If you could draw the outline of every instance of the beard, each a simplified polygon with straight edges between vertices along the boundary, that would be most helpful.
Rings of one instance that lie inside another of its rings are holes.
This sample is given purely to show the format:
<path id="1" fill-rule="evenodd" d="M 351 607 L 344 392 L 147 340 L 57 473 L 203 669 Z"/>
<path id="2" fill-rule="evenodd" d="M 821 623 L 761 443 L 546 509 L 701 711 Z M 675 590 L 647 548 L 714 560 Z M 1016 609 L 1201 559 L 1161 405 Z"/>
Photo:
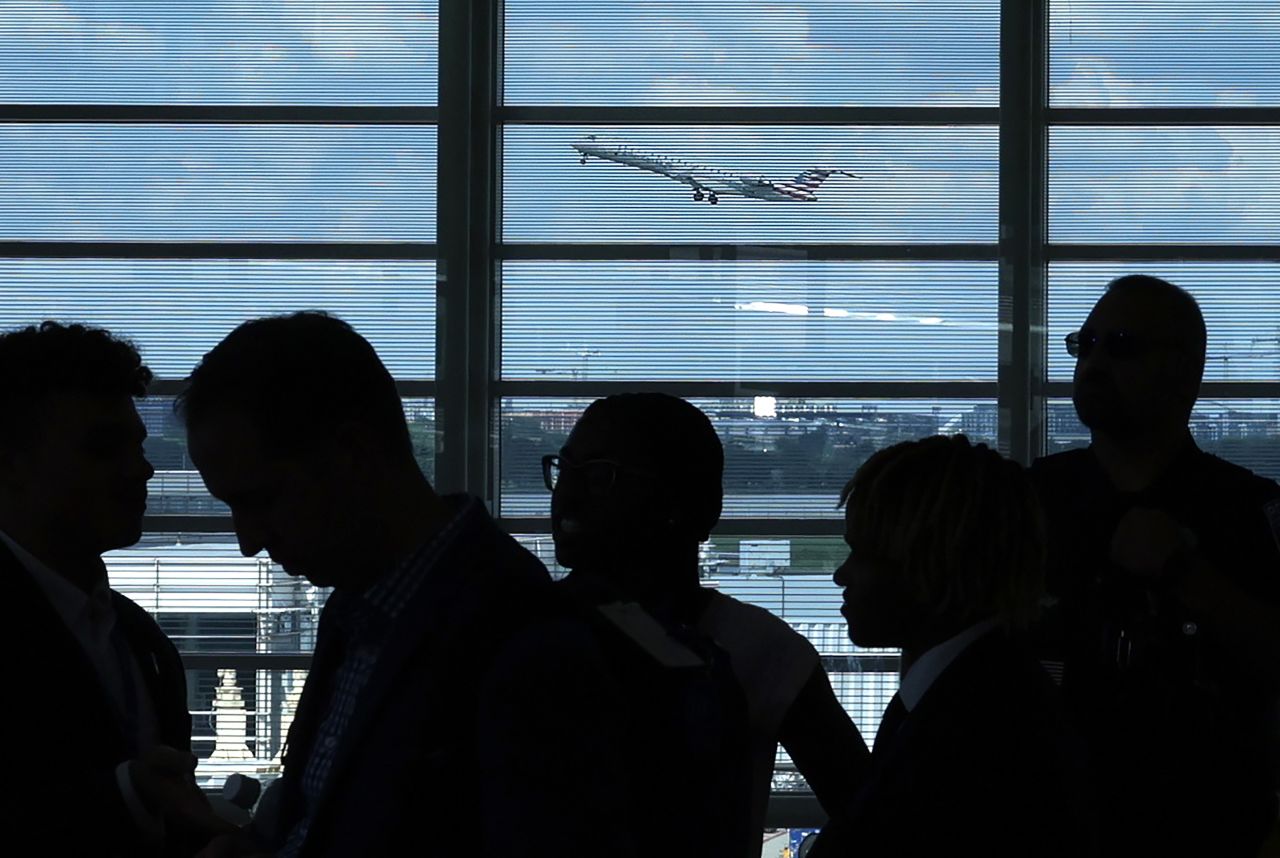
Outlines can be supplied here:
<path id="1" fill-rule="evenodd" d="M 1114 387 L 1097 383 L 1078 385 L 1073 395 L 1073 402 L 1080 422 L 1093 432 L 1099 432 L 1116 439 L 1131 439 L 1140 433 L 1140 422 Z"/>

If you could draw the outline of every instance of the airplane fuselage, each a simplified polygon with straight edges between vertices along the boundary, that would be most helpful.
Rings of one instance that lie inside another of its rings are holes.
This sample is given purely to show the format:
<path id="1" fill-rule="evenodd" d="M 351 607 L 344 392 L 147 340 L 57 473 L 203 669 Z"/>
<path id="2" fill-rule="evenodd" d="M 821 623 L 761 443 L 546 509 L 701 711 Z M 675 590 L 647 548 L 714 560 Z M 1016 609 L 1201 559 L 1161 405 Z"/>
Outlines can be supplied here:
<path id="1" fill-rule="evenodd" d="M 794 182 L 770 180 L 762 176 L 753 176 L 702 166 L 680 159 L 640 149 L 622 141 L 604 140 L 591 135 L 571 145 L 580 155 L 580 162 L 585 165 L 589 156 L 636 168 L 674 179 L 693 188 L 695 202 L 706 198 L 712 203 L 718 202 L 718 194 L 731 194 L 768 201 L 811 202 L 818 200 L 814 191 L 829 174 L 853 175 L 843 170 L 815 170 L 803 172 Z"/>

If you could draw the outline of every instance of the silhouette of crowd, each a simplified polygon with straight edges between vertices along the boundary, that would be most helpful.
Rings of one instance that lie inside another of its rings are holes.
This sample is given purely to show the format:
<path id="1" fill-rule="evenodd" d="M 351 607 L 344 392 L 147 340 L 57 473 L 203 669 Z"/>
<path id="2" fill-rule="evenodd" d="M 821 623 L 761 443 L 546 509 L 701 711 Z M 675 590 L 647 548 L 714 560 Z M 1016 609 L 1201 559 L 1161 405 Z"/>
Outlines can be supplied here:
<path id="1" fill-rule="evenodd" d="M 590 403 L 561 447 L 542 458 L 560 579 L 493 520 L 481 498 L 437 492 L 418 467 L 396 384 L 371 345 L 347 323 L 318 311 L 244 321 L 200 360 L 175 404 L 193 461 L 210 493 L 228 506 L 243 555 L 266 553 L 290 575 L 333 589 L 320 616 L 314 655 L 283 754 L 283 769 L 247 823 L 232 820 L 197 787 L 183 661 L 149 614 L 112 589 L 102 555 L 140 540 L 151 468 L 136 405 L 152 378 L 132 343 L 97 327 L 49 321 L 0 335 L 0 563 L 12 609 L 0 630 L 10 692 L 31 702 L 7 716 L 11 782 L 6 817 L 47 855 L 354 856 L 433 854 L 532 856 L 759 856 L 778 746 L 786 750 L 830 820 L 807 849 L 810 856 L 1255 856 L 1277 822 L 1280 719 L 1280 485 L 1200 450 L 1188 428 L 1205 366 L 1206 324 L 1192 295 L 1154 276 L 1112 281 L 1065 346 L 1076 361 L 1072 398 L 1092 443 L 1024 466 L 962 436 L 934 436 L 892 445 L 870 456 L 831 504 L 843 507 L 848 558 L 833 573 L 853 644 L 901 650 L 900 682 L 870 747 L 838 701 L 815 646 L 776 615 L 703 585 L 698 554 L 722 514 L 724 450 L 709 418 L 689 402 L 663 393 L 623 393 Z"/>

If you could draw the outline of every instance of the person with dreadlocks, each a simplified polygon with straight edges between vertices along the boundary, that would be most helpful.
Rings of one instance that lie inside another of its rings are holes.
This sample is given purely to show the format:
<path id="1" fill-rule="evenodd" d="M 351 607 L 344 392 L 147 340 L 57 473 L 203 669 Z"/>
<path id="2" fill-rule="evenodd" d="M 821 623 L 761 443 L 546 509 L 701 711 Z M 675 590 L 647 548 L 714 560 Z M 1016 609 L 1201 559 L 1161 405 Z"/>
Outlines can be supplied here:
<path id="1" fill-rule="evenodd" d="M 808 858 L 941 855 L 1084 857 L 1095 853 L 1093 811 L 1085 799 L 1088 774 L 1081 747 L 1057 705 L 1055 686 L 1023 642 L 1023 631 L 1034 617 L 1043 586 L 1045 558 L 1043 518 L 1023 468 L 983 445 L 972 445 L 964 436 L 934 437 L 894 445 L 871 456 L 842 491 L 850 556 L 833 576 L 844 591 L 843 609 L 851 640 L 858 646 L 902 649 L 901 681 L 877 732 L 869 772 L 857 796 L 820 834 Z"/>

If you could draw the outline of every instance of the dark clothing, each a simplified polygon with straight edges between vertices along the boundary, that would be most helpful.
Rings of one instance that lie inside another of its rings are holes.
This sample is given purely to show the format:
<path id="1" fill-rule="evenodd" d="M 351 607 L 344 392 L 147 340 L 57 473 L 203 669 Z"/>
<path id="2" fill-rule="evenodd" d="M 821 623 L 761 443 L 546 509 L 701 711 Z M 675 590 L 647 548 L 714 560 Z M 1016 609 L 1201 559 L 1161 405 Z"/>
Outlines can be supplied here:
<path id="1" fill-rule="evenodd" d="M 753 760 L 747 700 L 726 651 L 710 638 L 670 614 L 620 600 L 604 582 L 576 571 L 558 584 L 561 591 L 593 628 L 624 702 L 629 797 L 640 856 L 661 855 L 677 844 L 679 853 L 717 858 L 740 858 L 760 851 L 760 831 L 753 826 L 751 810 Z M 689 611 L 690 620 L 702 611 Z"/>
<path id="2" fill-rule="evenodd" d="M 1078 858 L 1094 854 L 1092 815 L 1084 791 L 1088 776 L 1081 744 L 1064 720 L 1052 682 L 1023 645 L 994 630 L 967 647 L 938 677 L 910 713 L 900 706 L 885 713 L 887 722 L 874 745 L 868 778 L 848 808 L 834 815 L 809 854 L 809 858 L 960 855 Z"/>
<path id="3" fill-rule="evenodd" d="M 0 578 L 5 582 L 8 599 L 6 621 L 0 625 L 0 652 L 6 653 L 4 678 L 8 691 L 3 718 L 7 767 L 15 780 L 3 804 L 5 827 L 12 839 L 32 835 L 42 855 L 147 855 L 156 852 L 142 838 L 121 795 L 116 778 L 116 767 L 145 750 L 136 747 L 90 659 L 26 571 L 7 548 L 0 544 Z M 185 674 L 179 653 L 150 616 L 130 599 L 111 591 L 118 633 L 137 664 L 155 713 L 159 742 L 190 752 L 191 720 L 187 707 Z"/>
<path id="4" fill-rule="evenodd" d="M 1091 747 L 1096 760 L 1103 854 L 1254 856 L 1275 816 L 1274 754 L 1276 723 L 1275 690 L 1247 669 L 1248 660 L 1232 650 L 1213 621 L 1181 605 L 1161 581 L 1135 577 L 1109 563 L 1111 539 L 1126 512 L 1139 507 L 1163 510 L 1193 534 L 1200 553 L 1226 578 L 1256 600 L 1280 606 L 1280 547 L 1265 510 L 1279 511 L 1280 486 L 1206 453 L 1189 443 L 1184 453 L 1145 491 L 1133 494 L 1116 491 L 1089 450 L 1075 450 L 1040 459 L 1030 470 L 1047 513 L 1050 541 L 1049 600 L 1036 632 L 1038 654 L 1052 672 L 1059 673 L 1065 706 Z"/>
<path id="5" fill-rule="evenodd" d="M 634 854 L 620 831 L 618 745 L 613 737 L 618 714 L 589 631 L 558 608 L 549 576 L 540 562 L 499 529 L 478 502 L 451 501 L 464 509 L 452 535 L 419 571 L 423 577 L 380 641 L 376 659 L 334 746 L 321 789 L 308 808 L 302 785 L 323 721 L 329 717 L 351 629 L 342 627 L 356 596 L 338 591 L 322 612 L 314 660 L 289 737 L 277 817 L 266 834 L 270 846 L 280 848 L 300 821 L 309 817 L 309 826 L 296 854 L 305 857 L 397 854 L 435 849 L 506 858 L 547 855 Z"/>

